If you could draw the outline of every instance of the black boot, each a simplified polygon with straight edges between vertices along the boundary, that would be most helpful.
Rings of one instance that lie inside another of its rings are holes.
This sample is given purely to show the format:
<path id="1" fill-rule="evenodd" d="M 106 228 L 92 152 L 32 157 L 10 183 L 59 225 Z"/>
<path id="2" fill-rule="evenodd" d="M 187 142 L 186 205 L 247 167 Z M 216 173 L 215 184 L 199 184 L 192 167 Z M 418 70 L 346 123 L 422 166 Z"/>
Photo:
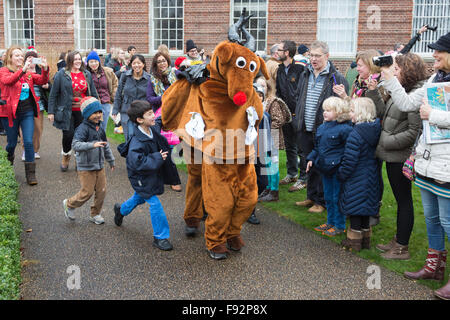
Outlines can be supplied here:
<path id="1" fill-rule="evenodd" d="M 257 218 L 255 214 L 255 210 L 254 209 L 251 215 L 247 221 L 248 222 L 251 224 L 256 224 L 254 225 L 260 224 L 260 222 L 258 218 Z"/>
<path id="2" fill-rule="evenodd" d="M 13 166 L 15 155 L 13 154 L 10 155 L 9 153 L 7 156 L 7 158 L 10 162 L 12 166 Z"/>
<path id="3" fill-rule="evenodd" d="M 25 170 L 27 183 L 30 185 L 35 185 L 38 183 L 36 179 L 35 172 L 36 165 L 35 162 L 25 162 Z"/>

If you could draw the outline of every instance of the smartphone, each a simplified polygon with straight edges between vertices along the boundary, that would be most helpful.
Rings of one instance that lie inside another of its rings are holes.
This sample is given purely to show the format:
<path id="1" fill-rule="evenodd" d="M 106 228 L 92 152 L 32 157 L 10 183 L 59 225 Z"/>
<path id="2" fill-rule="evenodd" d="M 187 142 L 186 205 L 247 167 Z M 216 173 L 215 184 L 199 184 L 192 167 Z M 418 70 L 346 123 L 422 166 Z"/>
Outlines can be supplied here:
<path id="1" fill-rule="evenodd" d="M 37 65 L 43 64 L 42 63 L 42 59 L 40 58 L 32 58 L 32 62 L 30 63 Z"/>

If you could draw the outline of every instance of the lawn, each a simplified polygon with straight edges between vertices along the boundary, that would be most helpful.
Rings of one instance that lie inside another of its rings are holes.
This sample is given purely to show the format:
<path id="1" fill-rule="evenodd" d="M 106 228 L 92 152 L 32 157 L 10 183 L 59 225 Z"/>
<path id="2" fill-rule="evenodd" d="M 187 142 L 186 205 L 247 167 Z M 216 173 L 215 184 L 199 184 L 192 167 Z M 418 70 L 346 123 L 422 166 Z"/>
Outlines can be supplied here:
<path id="1" fill-rule="evenodd" d="M 380 256 L 380 252 L 375 248 L 376 244 L 389 242 L 395 234 L 396 228 L 396 203 L 386 175 L 385 167 L 383 167 L 384 191 L 381 212 L 380 224 L 373 228 L 372 244 L 370 250 L 363 250 L 358 253 L 353 253 L 363 258 L 401 274 L 405 271 L 418 271 L 424 264 L 427 253 L 428 245 L 426 228 L 421 201 L 420 191 L 417 187 L 413 186 L 413 194 L 415 213 L 415 221 L 413 230 L 410 241 L 409 248 L 411 259 L 406 261 L 401 261 L 385 260 Z M 292 193 L 288 192 L 289 186 L 280 186 L 279 198 L 281 199 L 277 202 L 263 203 L 261 205 L 270 209 L 302 226 L 312 230 L 317 226 L 325 222 L 327 217 L 325 212 L 321 214 L 312 214 L 307 212 L 307 209 L 295 206 L 295 201 L 301 201 L 306 199 L 306 190 L 297 191 Z M 124 141 L 123 135 L 118 135 L 113 132 L 114 126 L 112 121 L 109 121 L 107 133 L 109 139 L 116 143 L 120 143 Z M 437 289 L 443 286 L 448 280 L 448 269 L 447 267 L 445 282 L 441 283 L 428 280 L 419 280 L 419 282 L 433 289 Z M 280 149 L 280 179 L 286 175 L 286 159 L 285 152 Z M 339 244 L 346 235 L 342 235 L 332 238 L 328 237 L 316 232 L 318 236 L 326 238 Z M 186 168 L 184 164 L 177 164 L 179 169 L 186 172 Z M 447 241 L 447 251 L 449 246 Z"/>

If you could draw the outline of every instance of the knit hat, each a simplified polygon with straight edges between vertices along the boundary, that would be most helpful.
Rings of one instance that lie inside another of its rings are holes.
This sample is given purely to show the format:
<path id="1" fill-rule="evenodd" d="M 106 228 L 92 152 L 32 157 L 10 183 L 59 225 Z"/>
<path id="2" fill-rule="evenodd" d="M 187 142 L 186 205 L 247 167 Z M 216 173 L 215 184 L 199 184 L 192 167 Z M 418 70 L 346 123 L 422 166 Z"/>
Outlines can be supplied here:
<path id="1" fill-rule="evenodd" d="M 309 49 L 306 45 L 302 44 L 298 47 L 298 53 L 302 55 L 307 52 L 309 51 Z"/>
<path id="2" fill-rule="evenodd" d="M 37 52 L 37 51 L 34 46 L 30 46 L 26 49 L 29 51 L 32 51 Z"/>
<path id="3" fill-rule="evenodd" d="M 88 119 L 93 113 L 100 111 L 102 111 L 102 107 L 100 103 L 96 98 L 89 96 L 87 96 L 81 100 L 81 106 L 80 108 L 84 119 Z"/>
<path id="4" fill-rule="evenodd" d="M 447 34 L 440 37 L 437 42 L 433 43 L 428 45 L 429 48 L 434 50 L 445 51 L 449 53 L 450 53 L 450 32 L 447 33 Z"/>
<path id="5" fill-rule="evenodd" d="M 185 57 L 178 57 L 175 61 L 174 65 L 176 69 L 179 69 L 180 68 L 180 64 L 187 58 Z"/>
<path id="6" fill-rule="evenodd" d="M 194 42 L 193 40 L 187 40 L 186 45 L 186 52 L 188 52 L 193 49 L 196 48 L 197 48 L 197 47 Z"/>
<path id="7" fill-rule="evenodd" d="M 96 51 L 91 51 L 87 57 L 86 59 L 86 63 L 90 62 L 88 61 L 91 60 L 97 60 L 100 64 L 100 58 Z"/>

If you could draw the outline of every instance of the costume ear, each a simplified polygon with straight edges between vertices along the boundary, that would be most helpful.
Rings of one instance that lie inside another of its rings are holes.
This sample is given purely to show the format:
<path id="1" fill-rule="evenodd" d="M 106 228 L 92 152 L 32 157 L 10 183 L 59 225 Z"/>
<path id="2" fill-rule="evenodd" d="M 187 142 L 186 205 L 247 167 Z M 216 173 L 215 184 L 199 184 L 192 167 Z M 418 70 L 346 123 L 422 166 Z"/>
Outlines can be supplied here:
<path id="1" fill-rule="evenodd" d="M 261 57 L 258 56 L 258 57 L 260 61 L 260 70 L 264 76 L 266 80 L 269 80 L 270 78 L 266 65 L 264 61 Z"/>
<path id="2" fill-rule="evenodd" d="M 217 55 L 221 64 L 226 64 L 230 61 L 233 54 L 233 44 L 230 42 L 226 42 L 222 44 L 222 45 L 217 48 L 216 47 L 217 53 Z"/>

